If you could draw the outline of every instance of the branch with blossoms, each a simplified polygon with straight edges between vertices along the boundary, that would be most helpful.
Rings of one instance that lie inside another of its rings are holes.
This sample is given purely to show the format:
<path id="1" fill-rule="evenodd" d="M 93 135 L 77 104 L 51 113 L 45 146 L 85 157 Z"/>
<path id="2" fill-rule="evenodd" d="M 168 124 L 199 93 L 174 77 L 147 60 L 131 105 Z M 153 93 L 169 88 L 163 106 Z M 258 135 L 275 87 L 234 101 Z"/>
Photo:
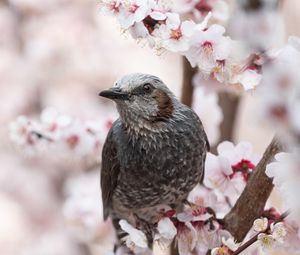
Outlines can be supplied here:
<path id="1" fill-rule="evenodd" d="M 237 201 L 234 206 L 229 213 L 225 216 L 224 221 L 226 229 L 234 236 L 237 241 L 241 242 L 244 238 L 248 232 L 251 227 L 254 220 L 262 215 L 266 202 L 268 199 L 273 188 L 272 179 L 268 177 L 265 173 L 267 165 L 272 161 L 277 153 L 281 151 L 282 147 L 276 139 L 275 137 L 266 150 L 262 158 L 256 167 L 247 184 L 245 188 Z"/>
<path id="2" fill-rule="evenodd" d="M 93 164 L 99 161 L 99 157 L 105 137 L 112 123 L 111 119 L 107 118 L 107 122 L 91 121 L 84 121 L 65 115 L 58 113 L 54 108 L 46 108 L 41 114 L 39 120 L 31 120 L 24 116 L 19 116 L 15 121 L 10 124 L 10 135 L 11 139 L 16 145 L 20 149 L 25 153 L 30 155 L 35 154 L 39 154 L 43 152 L 47 152 L 47 155 L 54 155 L 64 161 L 70 156 L 75 160 L 74 155 L 77 155 L 78 159 L 82 160 L 86 160 L 88 164 Z"/>
<path id="3" fill-rule="evenodd" d="M 211 78 L 223 84 L 240 84 L 246 90 L 251 89 L 257 86 L 261 79 L 260 71 L 256 64 L 257 62 L 253 62 L 255 55 L 246 51 L 239 42 L 233 40 L 228 36 L 224 36 L 225 28 L 219 24 L 207 25 L 214 14 L 213 6 L 210 6 L 211 11 L 206 16 L 202 16 L 202 20 L 199 24 L 191 20 L 182 20 L 179 14 L 175 12 L 176 8 L 173 4 L 166 4 L 162 1 L 150 0 L 145 1 L 135 0 L 125 0 L 121 1 L 111 0 L 104 0 L 100 2 L 102 12 L 115 16 L 119 22 L 122 29 L 129 32 L 135 40 L 147 42 L 149 46 L 160 52 L 167 50 L 178 53 L 186 57 L 193 67 L 197 67 L 202 77 L 206 79 Z"/>

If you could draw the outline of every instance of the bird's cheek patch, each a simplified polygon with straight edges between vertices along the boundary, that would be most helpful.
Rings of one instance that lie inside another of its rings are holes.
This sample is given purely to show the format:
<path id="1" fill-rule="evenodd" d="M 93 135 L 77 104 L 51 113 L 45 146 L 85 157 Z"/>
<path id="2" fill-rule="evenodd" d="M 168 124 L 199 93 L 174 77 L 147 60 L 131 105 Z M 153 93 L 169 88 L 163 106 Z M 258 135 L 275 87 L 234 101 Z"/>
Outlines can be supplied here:
<path id="1" fill-rule="evenodd" d="M 156 90 L 153 94 L 153 98 L 156 100 L 158 108 L 157 116 L 161 118 L 165 118 L 166 119 L 170 117 L 172 115 L 174 108 L 172 100 L 168 95 L 167 93 L 161 90 Z"/>

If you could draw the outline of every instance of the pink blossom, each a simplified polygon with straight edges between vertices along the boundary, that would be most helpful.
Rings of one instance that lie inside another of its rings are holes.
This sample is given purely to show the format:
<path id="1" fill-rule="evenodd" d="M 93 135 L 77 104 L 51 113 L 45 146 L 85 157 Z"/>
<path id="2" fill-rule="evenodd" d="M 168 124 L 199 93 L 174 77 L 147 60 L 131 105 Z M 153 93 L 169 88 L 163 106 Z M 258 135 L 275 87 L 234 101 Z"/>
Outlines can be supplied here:
<path id="1" fill-rule="evenodd" d="M 122 8 L 120 8 L 120 12 L 118 16 L 117 17 L 122 28 L 127 29 L 131 26 L 136 22 L 139 22 L 143 20 L 146 16 L 150 14 L 151 10 L 150 8 L 149 1 L 147 0 L 146 1 L 142 0 L 125 0 L 123 1 L 122 2 Z"/>
<path id="2" fill-rule="evenodd" d="M 184 51 L 188 49 L 189 45 L 189 39 L 193 32 L 195 27 L 195 23 L 191 21 L 185 21 L 181 22 L 179 15 L 175 13 L 167 13 L 166 16 L 167 18 L 165 24 L 160 25 L 157 29 L 154 30 L 153 35 L 160 38 L 160 42 L 161 46 L 169 50 L 176 52 Z"/>
<path id="3" fill-rule="evenodd" d="M 119 223 L 122 229 L 123 230 L 129 234 L 125 237 L 125 241 L 128 248 L 136 253 L 145 253 L 148 249 L 147 239 L 145 235 L 142 231 L 135 228 L 131 225 L 125 220 L 120 220 L 120 222 Z"/>
<path id="4" fill-rule="evenodd" d="M 177 240 L 178 250 L 180 255 L 191 255 L 193 250 L 195 249 L 197 242 L 197 233 L 195 229 L 190 222 L 185 222 L 187 223 L 180 223 L 177 228 L 178 232 L 177 236 Z"/>
<path id="5" fill-rule="evenodd" d="M 98 185 L 99 174 L 97 170 L 96 172 L 84 174 L 68 179 L 65 185 L 65 189 L 66 199 L 63 206 L 63 212 L 69 233 L 77 240 L 88 243 L 93 242 L 100 238 L 103 238 L 107 235 L 112 233 L 112 227 L 110 222 L 103 222 L 102 209 L 102 205 L 94 201 L 100 201 L 101 196 Z"/>
<path id="6" fill-rule="evenodd" d="M 160 247 L 164 248 L 168 248 L 171 244 L 173 240 L 177 233 L 177 230 L 173 223 L 169 218 L 165 217 L 159 221 L 157 225 L 157 229 L 158 233 L 154 236 L 154 241 L 158 243 Z"/>
<path id="7" fill-rule="evenodd" d="M 235 146 L 229 142 L 223 142 L 217 148 L 218 152 L 218 156 L 208 153 L 206 161 L 206 173 L 205 177 L 204 182 L 208 187 L 217 189 L 234 202 L 237 198 L 243 189 L 249 177 L 257 162 L 257 158 L 252 155 L 252 147 L 250 143 L 242 142 Z"/>
<path id="8" fill-rule="evenodd" d="M 283 199 L 284 207 L 292 210 L 290 217 L 294 219 L 300 224 L 299 218 L 300 214 L 300 205 L 298 195 L 299 190 L 300 172 L 300 167 L 299 152 L 296 148 L 293 152 L 289 153 L 278 153 L 275 157 L 276 161 L 268 165 L 266 170 L 266 174 L 273 179 L 275 186 L 280 192 L 282 199 Z"/>
<path id="9" fill-rule="evenodd" d="M 284 136 L 284 140 L 291 145 L 295 145 L 295 142 L 300 133 L 300 117 L 299 119 L 300 103 L 299 98 L 300 88 L 299 84 L 300 80 L 299 68 L 300 64 L 300 39 L 295 37 L 290 37 L 287 45 L 272 55 L 272 60 L 265 65 L 264 64 L 262 84 L 260 87 L 261 99 L 261 106 L 263 110 L 261 117 L 275 124 L 277 132 Z"/>
<path id="10" fill-rule="evenodd" d="M 218 60 L 222 60 L 226 59 L 229 55 L 230 46 L 229 42 L 227 38 L 223 36 L 225 30 L 222 26 L 218 25 L 212 25 L 206 30 L 197 30 L 191 38 L 190 43 L 190 47 L 184 54 L 188 59 L 193 67 L 197 65 L 202 72 L 208 76 L 209 76 L 213 69 L 216 65 Z"/>

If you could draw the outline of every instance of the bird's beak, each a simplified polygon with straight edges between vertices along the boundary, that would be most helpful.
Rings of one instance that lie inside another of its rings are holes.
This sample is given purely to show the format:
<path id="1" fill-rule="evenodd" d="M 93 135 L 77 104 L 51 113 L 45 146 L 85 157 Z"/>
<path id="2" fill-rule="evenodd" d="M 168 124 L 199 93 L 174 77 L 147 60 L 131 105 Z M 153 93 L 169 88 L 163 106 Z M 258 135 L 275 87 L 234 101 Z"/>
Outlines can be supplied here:
<path id="1" fill-rule="evenodd" d="M 123 92 L 117 91 L 113 88 L 112 89 L 104 90 L 99 93 L 99 96 L 105 97 L 113 100 L 117 99 L 120 100 L 128 100 L 129 98 L 129 94 L 127 92 Z"/>

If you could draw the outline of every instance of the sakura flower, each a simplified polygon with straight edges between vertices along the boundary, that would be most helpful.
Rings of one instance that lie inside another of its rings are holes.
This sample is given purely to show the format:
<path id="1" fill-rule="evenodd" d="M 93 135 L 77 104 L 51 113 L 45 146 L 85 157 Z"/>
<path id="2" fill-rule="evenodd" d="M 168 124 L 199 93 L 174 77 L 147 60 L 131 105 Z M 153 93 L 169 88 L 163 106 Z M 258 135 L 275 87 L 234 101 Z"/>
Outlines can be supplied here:
<path id="1" fill-rule="evenodd" d="M 171 1 L 164 0 L 161 0 L 157 1 L 150 1 L 151 7 L 151 13 L 148 15 L 155 20 L 160 21 L 165 20 L 167 17 L 167 13 L 171 12 L 172 6 L 172 5 Z"/>
<path id="2" fill-rule="evenodd" d="M 214 191 L 215 190 L 208 189 L 201 185 L 197 185 L 189 194 L 188 199 L 192 204 L 196 205 L 195 209 L 200 208 L 210 208 L 216 212 L 217 216 L 221 218 L 225 216 L 225 214 L 228 210 L 229 209 L 224 197 L 220 196 L 218 197 Z M 207 211 L 203 210 L 203 213 L 207 213 Z"/>
<path id="3" fill-rule="evenodd" d="M 259 243 L 263 250 L 267 250 L 267 251 L 272 249 L 273 248 L 274 248 L 276 240 L 275 242 L 275 240 L 272 235 L 269 235 L 264 233 L 260 233 L 257 238 Z"/>
<path id="4" fill-rule="evenodd" d="M 160 38 L 162 47 L 163 47 L 171 51 L 178 52 L 186 51 L 189 46 L 189 39 L 193 32 L 195 27 L 195 23 L 191 21 L 185 21 L 181 22 L 179 15 L 175 13 L 167 13 L 166 15 L 167 19 L 165 24 L 160 25 L 157 29 L 154 30 L 153 35 Z"/>
<path id="5" fill-rule="evenodd" d="M 122 2 L 122 7 L 118 16 L 117 17 L 122 28 L 127 29 L 131 26 L 136 22 L 139 22 L 143 20 L 151 11 L 150 7 L 149 2 L 148 0 L 125 0 L 123 1 Z"/>
<path id="6" fill-rule="evenodd" d="M 210 223 L 212 224 L 206 224 L 201 226 L 197 225 L 195 227 L 196 230 L 198 235 L 197 246 L 197 251 L 201 254 L 205 254 L 207 251 L 216 247 L 220 247 L 222 244 L 222 240 L 232 238 L 232 237 L 228 231 L 221 229 L 220 225 L 215 222 Z"/>
<path id="7" fill-rule="evenodd" d="M 125 238 L 126 244 L 128 248 L 135 252 L 142 252 L 148 249 L 147 240 L 146 236 L 142 231 L 135 228 L 131 225 L 125 220 L 120 220 L 119 223 L 120 227 L 128 234 Z"/>
<path id="8" fill-rule="evenodd" d="M 120 11 L 121 5 L 121 1 L 119 0 L 102 0 L 100 1 L 100 5 L 101 11 L 105 14 L 118 14 Z"/>
<path id="9" fill-rule="evenodd" d="M 95 172 L 91 172 L 87 174 L 83 174 L 72 178 L 69 178 L 64 187 L 66 196 L 66 199 L 63 206 L 63 212 L 68 230 L 72 237 L 82 242 L 91 242 L 97 240 L 95 239 L 104 238 L 108 234 L 112 233 L 112 227 L 110 222 L 103 222 L 102 218 L 102 209 L 101 204 L 95 202 L 101 198 L 101 194 L 99 194 L 98 181 L 99 177 L 97 171 Z"/>
<path id="10" fill-rule="evenodd" d="M 185 222 L 187 223 L 180 223 L 178 227 L 177 226 L 178 231 L 177 236 L 177 240 L 178 250 L 180 255 L 187 255 L 192 254 L 192 252 L 196 246 L 197 242 L 197 233 L 195 229 L 190 222 Z"/>
<path id="11" fill-rule="evenodd" d="M 231 83 L 236 84 L 234 83 L 240 84 L 243 86 L 246 91 L 254 88 L 260 84 L 262 77 L 263 76 L 256 71 L 254 70 L 248 69 L 236 75 L 231 79 Z"/>
<path id="12" fill-rule="evenodd" d="M 271 123 L 275 124 L 277 132 L 284 137 L 284 141 L 292 146 L 299 143 L 300 125 L 299 111 L 300 107 L 299 99 L 300 89 L 299 83 L 300 79 L 299 69 L 300 63 L 300 39 L 295 37 L 290 37 L 287 45 L 272 55 L 272 60 L 268 64 L 264 65 L 262 83 L 260 87 L 261 99 L 261 104 L 260 106 L 263 110 L 261 116 L 262 119 L 266 119 Z"/>
<path id="13" fill-rule="evenodd" d="M 252 155 L 252 146 L 248 143 L 242 142 L 235 146 L 231 143 L 225 141 L 217 147 L 218 152 L 218 156 L 208 153 L 207 155 L 205 167 L 206 167 L 206 174 L 204 182 L 207 187 L 214 188 L 218 190 L 231 200 L 233 204 L 245 186 L 245 182 L 246 183 L 257 162 L 257 158 Z"/>
<path id="14" fill-rule="evenodd" d="M 222 241 L 223 245 L 224 245 L 230 249 L 231 251 L 235 251 L 239 248 L 240 244 L 241 243 L 236 243 L 233 237 L 231 237 L 226 239 L 223 237 L 222 236 Z"/>
<path id="15" fill-rule="evenodd" d="M 207 209 L 204 207 L 194 205 L 190 208 L 188 208 L 183 212 L 178 214 L 177 216 L 178 220 L 182 222 L 195 221 L 204 221 L 210 218 L 211 216 L 212 215 L 208 214 Z"/>
<path id="16" fill-rule="evenodd" d="M 291 209 L 291 215 L 289 216 L 299 223 L 300 210 L 300 206 L 298 194 L 299 193 L 300 169 L 299 150 L 295 149 L 292 153 L 279 153 L 275 155 L 276 161 L 271 163 L 267 165 L 266 174 L 273 179 L 276 188 L 279 190 L 283 200 L 284 207 L 290 209 Z"/>
<path id="17" fill-rule="evenodd" d="M 273 237 L 277 242 L 282 243 L 284 242 L 284 238 L 286 237 L 287 233 L 287 231 L 285 227 L 284 223 L 280 222 L 279 223 L 273 224 L 271 224 L 271 232 Z"/>
<path id="18" fill-rule="evenodd" d="M 225 30 L 223 26 L 217 25 L 212 25 L 206 30 L 197 30 L 193 35 L 190 40 L 190 47 L 184 54 L 194 68 L 197 65 L 202 72 L 208 77 L 212 71 L 215 66 L 216 66 L 217 60 L 222 60 L 226 59 L 229 55 L 230 51 L 230 39 L 223 36 Z"/>
<path id="19" fill-rule="evenodd" d="M 155 235 L 154 240 L 162 247 L 169 247 L 170 245 L 177 233 L 177 230 L 173 223 L 169 218 L 165 217 L 158 222 L 157 229 L 158 233 Z"/>
<path id="20" fill-rule="evenodd" d="M 29 142 L 28 134 L 30 131 L 31 122 L 24 116 L 19 116 L 16 120 L 16 121 L 11 123 L 9 127 L 10 129 L 10 137 L 12 141 L 19 145 L 23 145 Z"/>
<path id="21" fill-rule="evenodd" d="M 253 224 L 253 229 L 257 232 L 262 232 L 266 230 L 268 226 L 268 219 L 266 218 L 258 218 L 260 219 L 256 219 Z"/>

